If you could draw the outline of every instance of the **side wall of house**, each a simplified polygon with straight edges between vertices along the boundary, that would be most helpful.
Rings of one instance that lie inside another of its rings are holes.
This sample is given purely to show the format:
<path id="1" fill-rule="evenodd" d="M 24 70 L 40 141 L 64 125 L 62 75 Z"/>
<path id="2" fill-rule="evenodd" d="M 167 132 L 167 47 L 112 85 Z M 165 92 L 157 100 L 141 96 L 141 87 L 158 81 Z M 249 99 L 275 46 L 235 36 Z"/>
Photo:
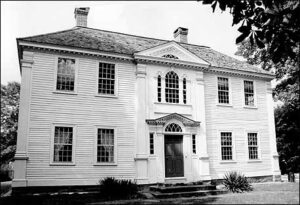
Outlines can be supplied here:
<path id="1" fill-rule="evenodd" d="M 96 185 L 100 178 L 109 176 L 130 179 L 134 179 L 135 175 L 134 154 L 135 150 L 136 122 L 135 117 L 136 113 L 135 102 L 135 78 L 135 65 L 130 63 L 110 61 L 84 56 L 78 56 L 40 52 L 35 52 L 33 58 L 34 63 L 32 68 L 30 106 L 29 128 L 28 141 L 28 158 L 26 172 L 27 186 L 75 185 Z M 53 124 L 63 124 L 75 126 L 76 133 L 74 137 L 73 145 L 75 149 L 74 159 L 76 164 L 69 166 L 51 164 L 51 152 L 53 145 L 51 142 L 53 135 Z M 116 151 L 117 163 L 114 165 L 95 165 L 95 146 L 97 134 L 96 133 L 97 126 L 106 128 L 111 127 L 115 128 Z M 75 58 L 78 70 L 76 82 L 77 90 L 77 94 L 63 94 L 54 92 L 57 64 L 57 57 Z M 96 96 L 97 90 L 97 82 L 99 62 L 116 63 L 117 73 L 117 97 L 102 97 Z"/>
<path id="2" fill-rule="evenodd" d="M 274 136 L 270 132 L 268 114 L 268 108 L 273 105 L 267 102 L 267 81 L 256 79 L 246 78 L 227 75 L 221 75 L 209 73 L 205 73 L 204 78 L 205 88 L 206 121 L 208 152 L 210 159 L 210 172 L 212 179 L 222 178 L 226 172 L 235 170 L 241 172 L 247 176 L 260 176 L 273 175 L 272 168 L 272 145 L 270 145 L 270 141 Z M 217 77 L 224 77 L 229 78 L 229 82 L 231 99 L 231 106 L 223 106 L 217 105 L 218 97 Z M 233 160 L 229 162 L 223 161 L 221 159 L 221 141 L 220 132 L 225 131 L 232 132 L 233 140 Z M 244 105 L 244 80 L 250 80 L 254 81 L 255 96 L 257 104 L 256 108 L 246 108 Z M 258 132 L 258 140 L 259 160 L 249 160 L 248 149 L 247 132 Z M 271 130 L 276 128 L 272 127 Z"/>

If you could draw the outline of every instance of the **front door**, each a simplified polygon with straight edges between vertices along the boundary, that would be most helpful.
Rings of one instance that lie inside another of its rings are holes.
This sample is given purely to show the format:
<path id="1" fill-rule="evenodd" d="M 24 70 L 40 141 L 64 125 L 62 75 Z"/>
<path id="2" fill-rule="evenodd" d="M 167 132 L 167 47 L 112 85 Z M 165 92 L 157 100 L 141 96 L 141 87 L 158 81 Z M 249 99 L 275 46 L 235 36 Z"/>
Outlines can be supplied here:
<path id="1" fill-rule="evenodd" d="M 183 163 L 183 136 L 181 135 L 165 135 L 165 173 L 166 177 L 182 177 L 184 176 Z"/>

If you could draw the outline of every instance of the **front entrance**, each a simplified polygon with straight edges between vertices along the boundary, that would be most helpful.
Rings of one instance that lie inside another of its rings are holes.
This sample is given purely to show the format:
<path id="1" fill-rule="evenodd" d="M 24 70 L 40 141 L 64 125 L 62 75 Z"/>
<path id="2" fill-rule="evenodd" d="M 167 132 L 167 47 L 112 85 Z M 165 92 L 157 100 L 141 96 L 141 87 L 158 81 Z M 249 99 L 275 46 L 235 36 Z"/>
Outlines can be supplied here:
<path id="1" fill-rule="evenodd" d="M 183 136 L 181 135 L 165 135 L 165 176 L 168 177 L 182 177 L 184 176 L 183 155 Z"/>

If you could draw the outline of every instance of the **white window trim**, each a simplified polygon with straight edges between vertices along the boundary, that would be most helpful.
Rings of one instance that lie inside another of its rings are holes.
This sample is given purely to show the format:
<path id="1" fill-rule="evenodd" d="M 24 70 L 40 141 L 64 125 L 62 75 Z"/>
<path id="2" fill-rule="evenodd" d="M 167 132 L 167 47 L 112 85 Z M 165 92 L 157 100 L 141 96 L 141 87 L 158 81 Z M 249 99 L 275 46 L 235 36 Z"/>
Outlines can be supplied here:
<path id="1" fill-rule="evenodd" d="M 260 162 L 262 161 L 261 152 L 261 146 L 260 135 L 258 131 L 256 130 L 245 130 L 246 146 L 247 155 L 246 156 L 247 162 L 251 163 L 252 162 Z M 257 145 L 258 159 L 249 159 L 249 154 L 248 139 L 248 133 L 256 133 L 257 135 Z"/>
<path id="2" fill-rule="evenodd" d="M 243 79 L 242 80 L 242 91 L 243 107 L 246 108 L 253 109 L 257 109 L 257 95 L 256 86 L 256 82 L 255 80 Z M 244 81 L 249 81 L 253 82 L 254 100 L 254 105 L 252 106 L 246 105 L 245 98 L 244 83 Z"/>
<path id="3" fill-rule="evenodd" d="M 96 62 L 95 82 L 95 97 L 101 97 L 114 98 L 118 98 L 119 84 L 119 64 L 115 62 L 104 60 L 97 60 Z M 115 64 L 115 79 L 114 94 L 104 94 L 98 93 L 98 89 L 99 71 L 99 63 Z"/>
<path id="4" fill-rule="evenodd" d="M 150 157 L 151 156 L 155 156 L 155 152 L 156 154 L 155 149 L 155 137 L 156 133 L 154 132 L 150 132 L 149 131 L 148 140 L 148 145 L 149 153 L 148 151 Z M 153 135 L 153 154 L 151 154 L 150 143 L 150 134 L 152 133 Z"/>
<path id="5" fill-rule="evenodd" d="M 219 160 L 220 164 L 231 163 L 236 163 L 236 150 L 235 139 L 235 135 L 233 131 L 234 130 L 219 130 L 217 131 L 218 137 L 218 152 Z M 221 133 L 223 132 L 231 132 L 232 136 L 232 160 L 222 160 L 222 151 L 221 147 L 222 149 L 221 142 Z"/>
<path id="6" fill-rule="evenodd" d="M 54 77 L 54 82 L 53 93 L 59 94 L 63 94 L 76 95 L 78 94 L 78 76 L 79 62 L 79 58 L 77 58 L 72 56 L 58 55 L 60 56 L 55 56 L 55 60 Z M 58 62 L 58 58 L 66 58 L 75 59 L 75 78 L 74 87 L 74 91 L 65 91 L 57 90 L 56 88 L 57 84 L 57 80 Z"/>
<path id="7" fill-rule="evenodd" d="M 117 153 L 117 131 L 118 131 L 116 127 L 112 126 L 97 125 L 95 126 L 94 143 L 94 161 L 94 166 L 117 166 L 117 160 L 118 162 Z M 98 141 L 97 143 L 98 133 L 98 129 L 113 129 L 114 131 L 114 162 L 111 163 L 107 162 L 97 162 L 97 149 Z"/>
<path id="8" fill-rule="evenodd" d="M 222 76 L 218 75 L 215 79 L 216 79 L 216 95 L 217 93 L 216 97 L 217 95 L 216 100 L 216 105 L 219 106 L 229 107 L 233 107 L 232 98 L 232 84 L 231 80 L 232 81 L 230 77 L 226 76 Z M 229 94 L 229 102 L 228 104 L 224 103 L 219 103 L 218 86 L 218 77 L 225 78 L 229 79 L 228 80 L 229 92 L 228 90 Z"/>
<path id="9" fill-rule="evenodd" d="M 193 133 L 189 136 L 191 136 L 191 150 L 192 156 L 197 156 L 198 154 L 198 149 L 199 151 L 198 145 L 197 134 L 195 133 Z M 195 135 L 195 149 L 196 153 L 193 152 L 193 135 Z"/>
<path id="10" fill-rule="evenodd" d="M 51 126 L 51 133 L 50 138 L 51 136 L 50 143 L 50 164 L 51 166 L 55 165 L 60 166 L 74 166 L 76 163 L 75 154 L 76 148 L 77 130 L 77 126 L 73 124 L 59 123 L 53 123 Z M 72 145 L 72 162 L 54 162 L 53 158 L 54 156 L 54 143 L 55 127 L 71 127 L 73 128 Z"/>

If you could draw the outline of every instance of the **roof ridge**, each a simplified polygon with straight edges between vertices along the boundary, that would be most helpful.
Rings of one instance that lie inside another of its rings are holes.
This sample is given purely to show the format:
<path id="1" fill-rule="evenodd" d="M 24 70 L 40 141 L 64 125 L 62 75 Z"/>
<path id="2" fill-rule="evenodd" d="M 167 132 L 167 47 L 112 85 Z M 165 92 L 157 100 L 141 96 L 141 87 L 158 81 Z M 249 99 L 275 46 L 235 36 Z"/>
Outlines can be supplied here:
<path id="1" fill-rule="evenodd" d="M 60 30 L 62 31 L 51 32 L 43 34 L 41 34 L 30 36 L 17 38 L 17 40 L 22 40 L 28 38 L 38 37 L 52 34 L 56 34 L 65 32 L 73 30 L 75 30 L 79 29 L 78 27 L 74 27 L 70 29 Z"/>

